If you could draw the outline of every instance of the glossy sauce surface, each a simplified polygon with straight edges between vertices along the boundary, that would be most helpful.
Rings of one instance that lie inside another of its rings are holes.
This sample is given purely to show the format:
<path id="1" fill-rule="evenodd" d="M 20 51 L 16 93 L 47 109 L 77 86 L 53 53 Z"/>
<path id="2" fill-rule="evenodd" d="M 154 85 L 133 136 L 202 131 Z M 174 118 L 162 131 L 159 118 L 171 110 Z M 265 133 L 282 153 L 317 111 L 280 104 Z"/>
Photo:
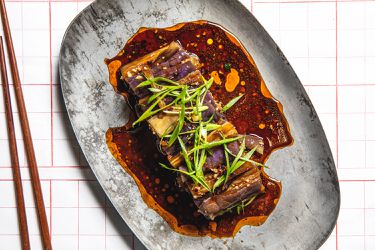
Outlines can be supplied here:
<path id="1" fill-rule="evenodd" d="M 166 29 L 142 28 L 128 41 L 124 48 L 116 57 L 106 60 L 110 74 L 110 81 L 116 91 L 127 97 L 126 87 L 118 77 L 120 67 L 140 57 L 167 45 L 173 41 L 179 41 L 185 49 L 197 55 L 202 65 L 201 71 L 206 79 L 214 77 L 215 84 L 210 89 L 216 101 L 225 105 L 228 101 L 242 93 L 244 97 L 225 113 L 227 119 L 234 124 L 240 134 L 252 133 L 261 136 L 265 143 L 265 152 L 259 161 L 264 162 L 273 150 L 292 144 L 293 140 L 290 133 L 287 122 L 282 112 L 282 106 L 271 95 L 265 85 L 252 59 L 237 39 L 231 34 L 220 26 L 204 21 L 198 21 L 180 24 Z M 260 195 L 248 206 L 238 214 L 236 209 L 216 218 L 213 222 L 206 219 L 198 212 L 189 194 L 175 187 L 175 174 L 159 167 L 158 163 L 167 161 L 157 150 L 154 135 L 146 128 L 139 128 L 135 130 L 129 130 L 129 125 L 119 128 L 110 128 L 107 132 L 107 143 L 112 154 L 132 177 L 136 182 L 146 203 L 163 217 L 175 231 L 185 234 L 197 236 L 209 235 L 213 237 L 231 237 L 244 225 L 259 225 L 263 223 L 275 207 L 281 194 L 281 183 L 268 177 L 262 169 L 262 176 L 263 183 L 266 189 L 264 194 Z"/>

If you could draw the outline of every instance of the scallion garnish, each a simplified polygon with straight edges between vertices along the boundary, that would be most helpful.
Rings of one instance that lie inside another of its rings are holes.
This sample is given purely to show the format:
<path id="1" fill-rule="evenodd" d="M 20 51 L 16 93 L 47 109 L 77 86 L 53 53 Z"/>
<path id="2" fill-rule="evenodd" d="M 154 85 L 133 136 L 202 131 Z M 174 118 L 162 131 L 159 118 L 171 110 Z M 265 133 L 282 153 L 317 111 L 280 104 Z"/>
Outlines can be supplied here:
<path id="1" fill-rule="evenodd" d="M 240 214 L 241 210 L 242 210 L 243 213 L 245 208 L 245 207 L 249 205 L 254 201 L 257 196 L 257 194 L 254 195 L 250 197 L 251 198 L 246 201 L 240 201 L 242 202 L 238 205 L 237 205 L 236 209 L 238 214 Z"/>
<path id="2" fill-rule="evenodd" d="M 231 64 L 229 63 L 225 63 L 224 66 L 225 70 L 228 70 L 228 72 L 231 68 Z"/>
<path id="3" fill-rule="evenodd" d="M 184 124 L 185 114 L 185 99 L 187 88 L 187 86 L 185 86 L 182 91 L 180 97 L 181 101 L 180 106 L 181 104 L 181 109 L 179 112 L 179 114 L 178 123 L 173 132 L 169 140 L 168 145 L 169 147 L 174 143 L 181 131 Z"/>
<path id="4" fill-rule="evenodd" d="M 202 143 L 201 145 L 195 147 L 189 151 L 189 155 L 194 152 L 201 149 L 207 149 L 215 147 L 235 141 L 241 138 L 241 136 L 239 137 L 229 138 L 216 141 L 206 143 Z"/>
<path id="5" fill-rule="evenodd" d="M 178 135 L 177 138 L 180 144 L 180 146 L 182 150 L 182 154 L 188 168 L 189 172 L 192 172 L 193 171 L 192 167 L 191 162 L 187 153 L 185 145 L 181 138 Z"/>
<path id="6" fill-rule="evenodd" d="M 231 108 L 232 106 L 238 102 L 240 98 L 243 98 L 241 97 L 245 95 L 243 94 L 242 94 L 238 96 L 229 101 L 222 109 L 222 112 L 224 112 Z"/>
<path id="7" fill-rule="evenodd" d="M 205 104 L 205 99 L 209 90 L 213 83 L 213 77 L 208 80 L 203 79 L 203 84 L 197 87 L 187 86 L 163 77 L 157 77 L 155 78 L 147 79 L 138 85 L 137 88 L 145 87 L 150 91 L 150 95 L 147 101 L 147 108 L 137 120 L 133 124 L 133 126 L 161 112 L 172 116 L 176 116 L 177 121 L 169 126 L 164 132 L 160 139 L 160 148 L 162 143 L 167 137 L 169 148 L 177 141 L 181 149 L 181 156 L 183 157 L 187 170 L 183 170 L 169 167 L 165 164 L 159 163 L 161 167 L 173 171 L 189 176 L 196 185 L 200 185 L 210 192 L 214 192 L 219 187 L 225 184 L 228 180 L 231 174 L 239 168 L 246 162 L 250 162 L 260 166 L 265 166 L 250 159 L 257 148 L 254 148 L 245 154 L 245 138 L 241 136 L 227 138 L 219 132 L 221 136 L 221 140 L 208 141 L 208 134 L 213 131 L 221 129 L 221 125 L 212 122 L 214 118 L 214 114 L 208 119 L 203 119 L 203 112 L 210 108 Z M 204 167 L 207 157 L 213 154 L 213 147 L 223 147 L 225 157 L 226 171 L 224 175 L 218 177 L 212 186 L 207 183 L 204 174 Z M 242 142 L 240 146 L 239 152 L 235 155 L 228 149 L 227 145 L 242 138 Z M 243 95 L 234 98 L 230 101 L 222 108 L 222 112 L 226 111 L 238 102 Z M 195 128 L 183 131 L 185 121 L 189 121 Z M 193 145 L 185 144 L 186 138 L 193 138 Z M 243 207 L 251 203 L 251 199 L 245 203 L 239 204 Z"/>

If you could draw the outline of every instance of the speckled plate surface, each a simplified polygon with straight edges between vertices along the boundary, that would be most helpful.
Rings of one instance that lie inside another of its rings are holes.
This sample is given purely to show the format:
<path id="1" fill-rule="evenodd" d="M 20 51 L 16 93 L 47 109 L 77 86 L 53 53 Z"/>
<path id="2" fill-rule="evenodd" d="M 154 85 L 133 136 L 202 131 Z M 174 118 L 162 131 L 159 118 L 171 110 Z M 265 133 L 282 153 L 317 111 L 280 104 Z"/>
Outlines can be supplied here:
<path id="1" fill-rule="evenodd" d="M 107 195 L 124 220 L 148 249 L 317 249 L 327 239 L 333 228 L 337 219 L 340 203 L 339 185 L 333 159 L 323 129 L 314 109 L 304 89 L 290 65 L 276 44 L 248 10 L 236 0 L 217 1 L 203 0 L 166 0 L 162 1 L 144 0 L 97 0 L 76 17 L 66 32 L 62 45 L 59 64 L 62 89 L 67 110 L 78 141 L 92 169 Z M 148 208 L 142 199 L 135 183 L 111 155 L 105 142 L 105 132 L 110 127 L 122 126 L 127 120 L 128 107 L 122 98 L 114 92 L 108 81 L 108 74 L 104 59 L 114 56 L 131 36 L 141 27 L 168 27 L 180 22 L 203 19 L 218 23 L 227 28 L 239 38 L 253 57 L 268 87 L 275 98 L 281 101 L 295 141 L 292 146 L 273 153 L 267 163 L 271 168 L 266 172 L 283 182 L 283 192 L 280 202 L 265 224 L 259 227 L 243 227 L 235 237 L 226 239 L 199 238 L 184 236 L 172 231 L 166 222 L 154 211 Z"/>

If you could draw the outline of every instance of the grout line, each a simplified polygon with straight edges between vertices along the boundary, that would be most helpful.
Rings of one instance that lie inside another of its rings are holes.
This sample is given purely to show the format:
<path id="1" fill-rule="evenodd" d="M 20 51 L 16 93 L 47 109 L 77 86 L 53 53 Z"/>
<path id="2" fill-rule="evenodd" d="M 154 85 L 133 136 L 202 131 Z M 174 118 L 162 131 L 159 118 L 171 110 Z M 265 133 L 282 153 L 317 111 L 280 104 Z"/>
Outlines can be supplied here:
<path id="1" fill-rule="evenodd" d="M 52 224 L 53 226 L 52 219 L 52 180 L 49 181 L 50 185 L 50 209 L 49 207 L 50 211 L 50 236 L 52 242 L 53 233 L 52 235 Z"/>
<path id="2" fill-rule="evenodd" d="M 364 160 L 365 168 L 367 168 L 367 88 L 369 87 L 365 86 L 364 89 L 365 93 L 364 94 L 364 137 L 365 141 L 364 146 L 365 146 L 364 151 L 364 155 L 365 159 Z M 366 40 L 367 36 L 366 35 L 366 30 L 364 33 L 364 76 L 365 83 L 367 79 L 366 78 L 367 74 L 366 65 L 367 58 L 366 53 L 367 49 L 366 44 Z M 366 13 L 364 13 L 363 18 L 364 23 L 364 27 L 366 27 Z M 363 12 L 365 12 L 365 9 L 363 9 Z"/>
<path id="3" fill-rule="evenodd" d="M 53 209 L 79 209 L 77 208 L 84 209 L 100 209 L 111 208 L 108 206 L 106 207 L 104 206 L 66 206 L 53 206 Z M 375 210 L 375 207 L 371 207 L 365 208 L 361 207 L 355 208 L 357 207 L 341 207 L 342 210 Z M 0 206 L 0 209 L 10 209 L 17 208 L 16 206 Z M 27 206 L 25 207 L 29 209 L 36 208 L 35 206 Z M 366 183 L 362 180 L 357 180 L 359 181 L 354 181 L 357 182 Z M 51 208 L 50 206 L 46 206 L 47 208 Z"/>
<path id="4" fill-rule="evenodd" d="M 53 71 L 52 62 L 52 19 L 51 4 L 51 0 L 48 1 L 49 5 L 49 47 L 50 59 L 49 57 L 50 63 L 50 112 L 51 112 L 50 116 L 51 120 L 50 121 L 51 129 L 50 134 L 51 132 L 51 147 L 50 151 L 51 155 L 51 162 L 52 168 L 54 165 L 54 138 L 53 127 L 54 123 L 53 118 L 54 118 L 53 111 L 53 87 L 52 82 L 53 84 L 53 80 L 52 69 Z"/>
<path id="5" fill-rule="evenodd" d="M 338 86 L 343 87 L 357 87 L 364 86 L 366 87 L 373 86 L 371 87 L 375 86 L 375 84 L 337 84 Z M 303 86 L 314 87 L 333 87 L 337 85 L 335 84 L 303 84 Z"/>
<path id="6" fill-rule="evenodd" d="M 281 17 L 280 17 L 281 15 L 281 11 L 280 9 L 281 5 L 280 4 L 280 0 L 278 0 L 278 34 L 277 34 L 279 38 L 280 42 L 281 40 Z"/>
<path id="7" fill-rule="evenodd" d="M 363 114 L 363 112 L 356 111 L 354 112 L 340 112 L 338 113 L 347 114 Z M 32 111 L 27 113 L 32 114 L 50 114 L 50 111 L 46 112 L 37 112 L 39 111 L 33 112 Z M 75 138 L 73 137 L 69 137 L 65 138 L 56 138 L 53 140 L 72 140 Z M 308 88 L 315 87 L 324 87 L 326 86 L 310 85 L 303 85 L 306 87 L 310 87 Z M 320 112 L 317 114 L 334 114 L 337 112 Z M 63 114 L 63 115 L 67 114 L 66 112 L 62 111 L 61 112 L 57 111 L 52 113 L 57 114 Z M 375 114 L 375 111 L 369 111 L 371 112 L 366 112 L 366 114 Z M 4 114 L 5 116 L 5 112 L 1 111 L 0 110 L 0 114 Z M 17 112 L 13 112 L 13 114 L 17 115 L 19 113 Z M 329 87 L 335 87 L 335 85 L 329 85 Z M 0 139 L 1 140 L 8 140 L 4 138 L 5 139 Z M 35 139 L 38 140 L 44 140 L 42 139 Z M 67 120 L 63 120 L 67 122 L 69 121 Z M 345 86 L 342 86 L 338 85 L 338 86 L 343 87 Z M 43 139 L 46 140 L 50 140 L 48 139 Z M 20 140 L 22 139 L 17 139 Z M 69 131 L 68 133 L 70 133 Z"/>
<path id="8" fill-rule="evenodd" d="M 78 206 L 53 206 L 54 209 L 78 209 Z M 104 209 L 106 207 L 102 206 L 79 206 L 79 208 L 90 209 L 96 209 L 100 208 Z M 9 208 L 7 209 L 14 208 L 18 208 L 15 206 L 0 206 L 0 210 L 2 208 Z M 34 206 L 26 206 L 26 208 L 37 208 Z M 375 208 L 367 208 L 370 209 L 375 209 Z M 49 208 L 51 207 L 49 206 L 45 206 Z"/>
<path id="9" fill-rule="evenodd" d="M 310 23 L 309 16 L 310 8 L 308 3 L 306 7 L 307 8 L 306 15 L 306 19 L 307 41 L 307 66 L 308 78 L 308 82 L 310 82 L 310 63 L 311 59 L 310 54 Z"/>
<path id="10" fill-rule="evenodd" d="M 21 30 L 22 36 L 21 34 L 22 40 L 22 48 L 21 52 L 22 60 L 21 59 L 22 65 L 22 81 L 21 83 L 23 86 L 22 82 L 23 83 L 25 78 L 24 75 L 25 69 L 24 64 L 25 66 L 24 60 L 25 56 L 24 55 L 24 27 L 23 23 L 24 19 L 23 15 L 24 7 L 23 3 L 21 3 Z M 13 84 L 13 79 L 12 81 L 12 86 Z"/>
<path id="11" fill-rule="evenodd" d="M 29 111 L 31 112 L 27 112 L 30 114 L 50 114 L 50 111 Z M 60 114 L 67 114 L 67 112 L 63 111 L 56 111 L 53 113 Z M 19 114 L 19 112 L 18 111 L 14 111 L 11 113 L 15 114 Z M 0 111 L 0 114 L 5 114 L 5 111 Z"/>
<path id="12" fill-rule="evenodd" d="M 375 167 L 367 167 L 369 168 L 363 167 L 340 167 L 340 170 L 374 170 L 375 168 Z"/>
<path id="13" fill-rule="evenodd" d="M 105 233 L 104 232 L 105 239 L 104 237 L 105 250 L 107 249 L 107 196 L 103 197 L 105 198 L 104 210 L 105 214 L 105 229 L 104 227 Z"/>
<path id="14" fill-rule="evenodd" d="M 48 83 L 42 83 L 34 82 L 30 82 L 28 83 L 23 83 L 20 85 L 25 86 L 49 86 L 52 84 Z M 60 84 L 58 83 L 54 84 L 52 85 L 60 86 Z M 11 83 L 8 85 L 13 86 L 13 84 Z"/>
<path id="15" fill-rule="evenodd" d="M 77 236 L 78 246 L 78 250 L 80 249 L 80 183 L 81 182 L 77 181 L 78 189 L 78 198 L 77 196 L 78 200 L 78 231 Z"/>
<path id="16" fill-rule="evenodd" d="M 366 197 L 366 186 L 364 181 L 363 184 L 363 191 L 364 189 L 363 196 L 364 199 L 363 206 L 364 219 L 363 221 L 364 233 L 363 231 L 364 236 L 366 236 L 366 206 L 365 208 L 366 201 L 365 203 Z M 366 244 L 365 237 L 364 238 L 364 249 L 366 250 Z"/>
<path id="17" fill-rule="evenodd" d="M 71 141 L 73 140 L 74 142 L 74 138 L 70 139 L 56 139 L 54 140 L 65 141 Z M 35 139 L 33 138 L 34 141 L 48 141 L 51 139 Z M 7 139 L 0 139 L 0 141 L 7 141 Z M 23 141 L 23 139 L 17 139 L 17 141 Z"/>
<path id="18" fill-rule="evenodd" d="M 95 0 L 62 0 L 51 0 L 51 2 L 62 3 L 68 3 L 75 2 L 90 3 L 94 1 Z M 15 3 L 21 3 L 25 2 L 30 3 L 46 3 L 46 0 L 27 0 L 29 1 L 21 0 L 6 0 L 6 2 Z"/>
<path id="19" fill-rule="evenodd" d="M 338 4 L 337 0 L 336 0 L 335 7 L 335 45 L 336 49 L 335 53 L 336 55 L 335 62 L 336 60 L 335 67 L 335 72 L 336 90 L 336 160 L 337 168 L 339 168 L 339 119 L 338 112 L 339 114 L 338 101 Z"/>
<path id="20" fill-rule="evenodd" d="M 116 236 L 131 237 L 134 235 L 132 234 L 110 234 L 107 236 Z M 76 234 L 62 233 L 56 233 L 55 236 L 76 236 Z M 17 236 L 21 234 L 13 233 L 1 233 L 0 236 Z M 81 234 L 81 236 L 89 236 L 104 237 L 104 235 L 102 234 Z M 40 234 L 38 233 L 30 233 L 30 235 L 35 236 L 40 236 Z M 361 236 L 359 235 L 352 235 L 355 236 Z M 368 235 L 371 236 L 375 236 L 375 235 Z M 349 235 L 344 235 L 347 236 L 351 236 Z"/>
<path id="21" fill-rule="evenodd" d="M 58 168 L 67 169 L 88 169 L 91 167 L 87 166 L 53 166 L 54 169 Z M 38 168 L 45 169 L 50 169 L 53 167 L 51 166 L 38 166 Z M 0 169 L 10 169 L 13 167 L 9 166 L 0 166 Z M 20 166 L 21 169 L 28 168 L 28 166 L 26 165 L 22 166 Z"/>
<path id="22" fill-rule="evenodd" d="M 375 206 L 374 208 L 369 208 L 357 207 L 359 208 L 351 207 L 344 207 L 340 209 L 345 210 L 372 210 L 370 211 L 375 210 Z M 363 185 L 365 183 L 361 181 Z"/>
<path id="23" fill-rule="evenodd" d="M 290 1 L 282 1 L 279 3 L 286 4 L 296 4 L 313 3 L 332 3 L 339 2 L 343 3 L 358 2 L 374 2 L 375 0 L 341 0 L 337 1 L 333 0 L 318 0 L 314 1 L 310 0 L 299 0 L 301 1 L 296 0 L 292 0 Z M 273 4 L 276 2 L 262 1 L 256 1 L 253 3 L 260 4 Z"/>
<path id="24" fill-rule="evenodd" d="M 48 179 L 41 179 L 41 181 L 63 181 L 71 182 L 75 181 L 86 182 L 97 182 L 97 179 L 79 179 L 75 178 L 69 179 L 57 179 L 52 178 Z M 359 180 L 353 179 L 342 179 L 344 180 L 339 180 L 339 182 L 375 182 L 375 179 L 357 179 Z M 0 182 L 9 182 L 14 180 L 10 178 L 11 179 L 0 179 Z M 32 181 L 29 179 L 23 179 L 23 181 Z"/>
<path id="25" fill-rule="evenodd" d="M 335 0 L 335 49 L 336 47 L 335 54 L 335 71 L 336 91 L 336 164 L 337 170 L 339 167 L 339 157 L 338 128 L 339 128 L 338 123 L 339 122 L 338 117 L 338 0 Z M 336 222 L 336 237 L 335 235 L 336 241 L 336 250 L 340 249 L 339 248 L 338 237 L 338 219 Z"/>
<path id="26" fill-rule="evenodd" d="M 78 181 L 92 181 L 94 182 L 98 180 L 96 179 L 80 179 L 76 178 L 66 179 L 47 178 L 42 178 L 39 180 L 44 181 L 60 181 L 64 182 L 65 181 L 69 182 Z M 13 179 L 11 178 L 3 178 L 5 179 L 0 179 L 0 182 L 6 182 L 13 181 Z M 26 179 L 24 178 L 21 180 L 26 181 L 31 181 L 31 179 Z"/>
<path id="27" fill-rule="evenodd" d="M 343 84 L 338 84 L 338 86 L 343 87 L 348 87 L 353 86 L 351 87 L 362 86 L 375 86 L 375 83 L 341 83 Z M 330 83 L 332 84 L 324 83 L 321 84 L 317 83 L 305 83 L 307 84 L 303 84 L 303 86 L 310 86 L 325 87 L 334 86 L 337 84 L 335 83 Z M 27 83 L 22 83 L 22 86 L 49 86 L 52 84 L 50 83 L 44 83 L 34 82 L 31 82 Z M 287 57 L 290 59 L 308 59 L 308 57 Z M 62 84 L 58 83 L 52 83 L 53 86 L 59 86 Z M 12 82 L 8 85 L 13 86 Z M 314 57 L 309 57 L 314 59 L 316 58 Z M 356 57 L 358 58 L 362 58 L 362 56 L 360 57 Z M 332 57 L 332 59 L 335 59 L 335 57 Z M 55 113 L 60 111 L 54 111 Z M 366 57 L 369 58 L 373 58 L 371 57 Z M 344 57 L 341 57 L 341 58 L 345 58 Z M 346 58 L 348 58 L 349 57 L 345 57 Z M 318 57 L 321 58 L 323 57 Z"/>
<path id="28" fill-rule="evenodd" d="M 339 182 L 375 182 L 375 179 L 360 179 L 358 180 L 339 180 Z"/>

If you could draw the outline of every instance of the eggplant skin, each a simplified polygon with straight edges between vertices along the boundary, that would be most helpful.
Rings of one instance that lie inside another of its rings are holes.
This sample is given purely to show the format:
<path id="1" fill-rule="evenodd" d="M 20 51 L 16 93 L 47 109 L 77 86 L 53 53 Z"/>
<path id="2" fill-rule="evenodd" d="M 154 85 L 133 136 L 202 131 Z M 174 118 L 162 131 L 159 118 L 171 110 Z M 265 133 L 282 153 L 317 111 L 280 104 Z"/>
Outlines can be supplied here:
<path id="1" fill-rule="evenodd" d="M 120 70 L 121 74 L 120 78 L 124 81 L 130 93 L 139 99 L 147 97 L 151 93 L 145 88 L 137 88 L 140 83 L 146 80 L 146 78 L 162 77 L 188 85 L 198 85 L 203 82 L 201 72 L 198 70 L 199 66 L 199 58 L 194 54 L 190 53 L 183 49 L 179 42 L 172 42 L 167 46 L 144 56 L 130 63 L 123 66 Z"/>
<path id="2" fill-rule="evenodd" d="M 173 42 L 158 50 L 144 56 L 122 67 L 120 77 L 129 93 L 131 98 L 135 100 L 134 109 L 139 117 L 148 107 L 148 98 L 151 94 L 147 88 L 140 88 L 137 86 L 148 78 L 163 77 L 191 87 L 200 86 L 203 82 L 203 78 L 199 70 L 200 66 L 199 59 L 195 54 L 190 53 L 183 48 L 179 42 Z M 198 184 L 194 184 L 191 179 L 178 172 L 176 182 L 179 187 L 191 194 L 193 200 L 199 212 L 207 218 L 212 220 L 228 211 L 232 207 L 238 203 L 264 191 L 260 171 L 257 167 L 248 163 L 246 163 L 231 175 L 226 185 L 219 188 L 215 193 L 211 193 L 206 189 Z M 177 142 L 169 146 L 159 139 L 168 130 L 173 131 L 178 119 L 178 115 L 159 113 L 147 119 L 148 126 L 156 136 L 160 152 L 166 156 L 173 167 L 186 171 L 186 167 L 180 153 L 180 148 Z M 212 94 L 208 91 L 202 103 L 209 108 L 202 112 L 202 120 L 206 121 L 212 117 L 212 122 L 222 125 L 222 134 L 212 132 L 207 136 L 213 141 L 222 135 L 230 137 L 239 135 L 233 125 L 225 119 L 224 115 L 220 111 L 220 107 L 213 98 Z M 207 158 L 203 167 L 206 181 L 212 189 L 213 184 L 226 172 L 224 152 L 222 147 L 213 148 L 212 153 Z M 245 145 L 249 149 L 257 147 L 256 151 L 262 155 L 264 148 L 263 139 L 255 135 L 245 135 Z M 240 143 L 237 141 L 227 145 L 234 155 L 238 153 Z M 195 129 L 196 125 L 185 121 L 182 132 Z M 184 135 L 180 137 L 188 147 L 192 145 L 192 140 L 190 136 Z M 164 104 L 172 100 L 164 99 Z"/>
<path id="3" fill-rule="evenodd" d="M 217 216 L 222 214 L 226 210 L 236 204 L 255 194 L 258 194 L 264 191 L 264 187 L 261 179 L 260 172 L 255 166 L 253 170 L 249 170 L 238 177 L 233 181 L 225 191 L 220 194 L 210 197 L 204 200 L 199 207 L 199 212 L 206 216 L 208 218 L 212 220 Z"/>

